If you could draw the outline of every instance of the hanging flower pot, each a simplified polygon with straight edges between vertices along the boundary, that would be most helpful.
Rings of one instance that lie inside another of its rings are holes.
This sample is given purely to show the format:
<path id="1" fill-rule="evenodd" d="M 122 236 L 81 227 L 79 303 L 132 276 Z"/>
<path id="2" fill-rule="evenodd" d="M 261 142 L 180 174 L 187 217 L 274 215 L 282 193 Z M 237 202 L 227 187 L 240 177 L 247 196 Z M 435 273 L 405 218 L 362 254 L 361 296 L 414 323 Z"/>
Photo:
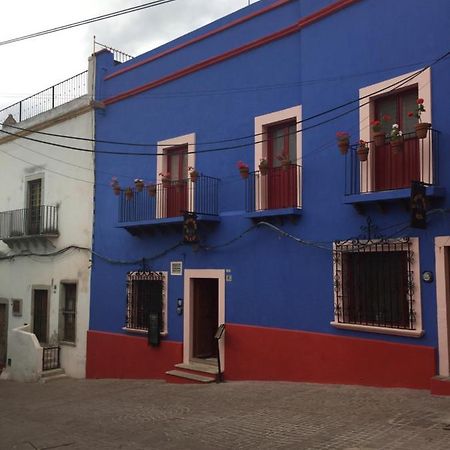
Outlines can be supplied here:
<path id="1" fill-rule="evenodd" d="M 403 137 L 401 137 L 397 139 L 391 141 L 391 147 L 394 154 L 396 154 L 400 153 L 403 149 L 403 143 L 404 145 Z"/>
<path id="2" fill-rule="evenodd" d="M 193 183 L 195 183 L 197 181 L 199 174 L 196 170 L 192 169 L 190 172 L 190 178 Z"/>
<path id="3" fill-rule="evenodd" d="M 267 159 L 263 158 L 260 161 L 259 166 L 259 170 L 261 175 L 263 176 L 267 175 L 268 171 L 268 164 Z"/>
<path id="4" fill-rule="evenodd" d="M 145 184 L 144 186 L 144 181 L 141 179 L 135 179 L 134 181 L 136 192 L 142 192 L 142 189 L 143 191 Z"/>
<path id="5" fill-rule="evenodd" d="M 348 153 L 349 147 L 349 140 L 350 136 L 347 132 L 339 131 L 336 134 L 337 139 L 338 147 L 340 151 L 341 155 L 345 155 Z"/>
<path id="6" fill-rule="evenodd" d="M 249 175 L 249 169 L 248 165 L 241 161 L 238 161 L 237 166 L 238 169 L 241 177 L 243 179 L 247 179 Z"/>
<path id="7" fill-rule="evenodd" d="M 121 191 L 120 185 L 118 181 L 117 177 L 112 177 L 110 184 L 113 191 L 116 196 L 120 195 Z"/>
<path id="8" fill-rule="evenodd" d="M 132 187 L 127 187 L 125 191 L 125 196 L 126 200 L 130 200 L 132 199 L 134 194 L 132 189 L 130 188 Z"/>
<path id="9" fill-rule="evenodd" d="M 373 134 L 373 138 L 374 144 L 376 147 L 380 147 L 384 145 L 385 143 L 385 133 L 380 131 L 378 132 L 374 132 Z"/>
<path id="10" fill-rule="evenodd" d="M 360 140 L 360 142 L 359 146 L 357 150 L 357 154 L 360 161 L 363 162 L 367 161 L 369 149 L 366 142 L 362 140 Z"/>
<path id="11" fill-rule="evenodd" d="M 171 183 L 171 175 L 169 172 L 163 173 L 165 172 L 162 172 L 158 174 L 161 178 L 162 185 L 167 188 Z"/>
<path id="12" fill-rule="evenodd" d="M 155 197 L 157 192 L 157 186 L 155 184 L 151 184 L 147 186 L 147 192 L 150 197 Z"/>
<path id="13" fill-rule="evenodd" d="M 422 139 L 426 138 L 428 133 L 428 131 L 431 127 L 431 123 L 419 122 L 415 125 L 415 129 L 417 138 Z"/>

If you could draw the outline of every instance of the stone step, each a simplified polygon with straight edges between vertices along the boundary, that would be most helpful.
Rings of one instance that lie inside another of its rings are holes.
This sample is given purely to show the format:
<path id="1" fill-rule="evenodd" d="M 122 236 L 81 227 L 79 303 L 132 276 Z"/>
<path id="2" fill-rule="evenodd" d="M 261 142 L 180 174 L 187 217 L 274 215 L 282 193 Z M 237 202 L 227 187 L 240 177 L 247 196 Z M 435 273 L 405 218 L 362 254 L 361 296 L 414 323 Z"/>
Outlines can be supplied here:
<path id="1" fill-rule="evenodd" d="M 184 369 L 190 371 L 201 372 L 209 374 L 214 374 L 215 376 L 218 372 L 217 364 L 216 366 L 209 364 L 202 363 L 196 362 L 191 362 L 187 364 L 183 363 L 175 364 L 176 369 L 177 368 Z"/>
<path id="2" fill-rule="evenodd" d="M 196 382 L 203 383 L 211 383 L 215 381 L 215 377 L 206 376 L 189 372 L 182 371 L 178 370 L 171 370 L 166 372 L 166 375 L 171 375 L 169 376 L 177 377 Z"/>
<path id="3" fill-rule="evenodd" d="M 47 382 L 59 380 L 68 378 L 66 374 L 65 373 L 64 369 L 58 368 L 59 369 L 55 369 L 47 370 L 42 372 L 40 382 L 43 383 L 47 383 Z"/>

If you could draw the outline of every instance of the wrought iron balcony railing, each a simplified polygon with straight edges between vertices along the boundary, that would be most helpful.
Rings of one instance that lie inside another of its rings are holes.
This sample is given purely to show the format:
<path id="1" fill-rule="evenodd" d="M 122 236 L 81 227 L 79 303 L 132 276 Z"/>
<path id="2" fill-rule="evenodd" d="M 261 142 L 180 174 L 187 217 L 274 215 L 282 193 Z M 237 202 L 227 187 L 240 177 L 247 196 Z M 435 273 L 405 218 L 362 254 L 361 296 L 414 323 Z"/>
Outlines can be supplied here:
<path id="1" fill-rule="evenodd" d="M 271 168 L 261 171 L 251 172 L 246 182 L 246 208 L 247 212 L 252 212 L 290 208 L 300 208 L 301 170 L 301 166 L 293 164 Z"/>
<path id="2" fill-rule="evenodd" d="M 5 240 L 25 238 L 43 236 L 41 237 L 55 236 L 59 236 L 58 225 L 58 208 L 55 206 L 38 206 L 40 207 L 31 208 L 2 212 L 0 212 L 0 239 Z"/>
<path id="3" fill-rule="evenodd" d="M 119 202 L 119 224 L 146 222 L 161 219 L 173 218 L 182 216 L 186 212 L 194 212 L 200 215 L 207 215 L 214 216 L 218 215 L 218 193 L 219 179 L 203 175 L 200 175 L 195 182 L 190 179 L 186 179 L 155 184 L 146 187 L 139 193 L 135 188 L 129 194 L 125 191 L 120 191 Z"/>
<path id="4" fill-rule="evenodd" d="M 63 104 L 67 103 L 88 93 L 88 71 L 85 71 L 46 89 L 22 100 L 1 110 L 0 111 L 0 125 L 5 121 L 10 113 L 17 123 L 52 109 Z"/>
<path id="5" fill-rule="evenodd" d="M 435 130 L 429 130 L 428 136 L 424 139 L 418 139 L 414 133 L 404 135 L 402 148 L 398 151 L 394 148 L 389 137 L 387 137 L 383 146 L 376 146 L 371 142 L 367 161 L 360 162 L 355 148 L 351 148 L 346 156 L 345 195 L 352 195 L 400 189 L 411 187 L 411 181 L 419 181 L 431 185 L 438 185 L 438 171 L 439 132 Z"/>

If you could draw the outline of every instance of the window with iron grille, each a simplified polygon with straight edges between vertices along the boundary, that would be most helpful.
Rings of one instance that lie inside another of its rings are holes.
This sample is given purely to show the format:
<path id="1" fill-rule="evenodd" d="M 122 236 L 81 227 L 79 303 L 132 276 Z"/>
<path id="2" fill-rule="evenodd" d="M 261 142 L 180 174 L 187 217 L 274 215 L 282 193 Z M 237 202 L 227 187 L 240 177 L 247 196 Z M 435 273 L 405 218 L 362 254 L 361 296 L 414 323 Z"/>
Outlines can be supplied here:
<path id="1" fill-rule="evenodd" d="M 136 272 L 129 272 L 127 276 L 127 310 L 126 323 L 125 328 L 134 330 L 148 331 L 149 323 L 149 316 L 152 314 L 159 314 L 160 333 L 167 333 L 166 303 L 166 274 L 162 272 L 138 271 Z"/>
<path id="2" fill-rule="evenodd" d="M 61 340 L 67 342 L 75 343 L 76 339 L 76 315 L 77 285 L 74 283 L 62 283 L 62 306 L 61 313 L 62 317 L 61 336 Z"/>
<path id="3" fill-rule="evenodd" d="M 411 243 L 408 238 L 393 240 L 362 241 L 356 240 L 335 243 L 334 255 L 335 299 L 335 322 L 340 323 L 409 330 L 416 330 L 416 318 L 412 264 L 413 258 Z"/>

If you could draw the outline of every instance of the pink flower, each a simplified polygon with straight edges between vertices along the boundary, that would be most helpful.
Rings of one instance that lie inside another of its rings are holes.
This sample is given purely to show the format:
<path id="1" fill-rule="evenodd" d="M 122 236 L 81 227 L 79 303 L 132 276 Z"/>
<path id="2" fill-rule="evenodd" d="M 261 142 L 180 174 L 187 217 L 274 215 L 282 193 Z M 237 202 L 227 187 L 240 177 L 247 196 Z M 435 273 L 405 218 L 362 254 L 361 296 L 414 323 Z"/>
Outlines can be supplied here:
<path id="1" fill-rule="evenodd" d="M 416 102 L 417 102 L 418 105 L 420 105 L 424 103 L 424 99 L 422 98 L 418 98 Z"/>
<path id="2" fill-rule="evenodd" d="M 412 112 L 408 112 L 408 117 L 414 117 L 414 113 Z"/>

